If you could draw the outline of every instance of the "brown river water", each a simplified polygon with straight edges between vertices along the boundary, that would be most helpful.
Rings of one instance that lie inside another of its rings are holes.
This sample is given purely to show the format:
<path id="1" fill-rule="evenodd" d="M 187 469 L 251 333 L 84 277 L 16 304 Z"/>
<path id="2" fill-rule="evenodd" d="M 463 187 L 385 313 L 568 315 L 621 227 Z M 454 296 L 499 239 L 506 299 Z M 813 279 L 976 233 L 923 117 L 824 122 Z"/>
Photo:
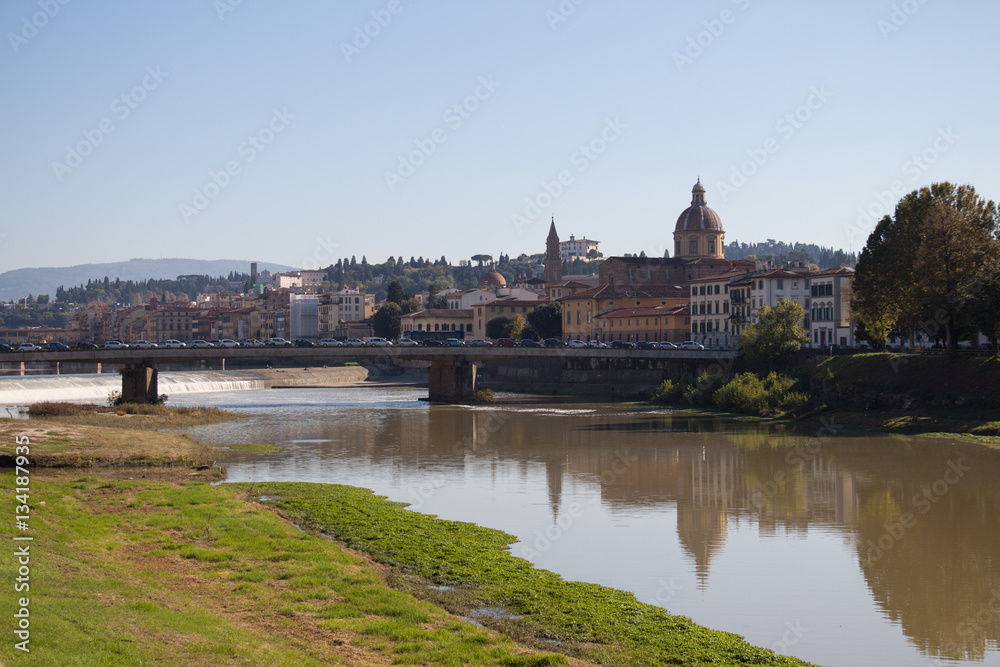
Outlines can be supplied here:
<path id="1" fill-rule="evenodd" d="M 519 538 L 511 552 L 568 578 L 624 589 L 704 625 L 741 634 L 755 644 L 824 665 L 1000 665 L 1000 452 L 949 438 L 888 436 L 846 432 L 836 424 L 799 428 L 694 416 L 645 406 L 551 401 L 506 395 L 500 404 L 475 407 L 429 405 L 419 400 L 425 388 L 264 390 L 192 394 L 170 399 L 173 405 L 214 405 L 249 412 L 249 419 L 192 429 L 196 436 L 214 443 L 274 443 L 284 448 L 278 455 L 245 455 L 220 450 L 219 463 L 228 467 L 230 481 L 300 481 L 342 483 L 366 487 L 420 511 L 500 529 Z"/>

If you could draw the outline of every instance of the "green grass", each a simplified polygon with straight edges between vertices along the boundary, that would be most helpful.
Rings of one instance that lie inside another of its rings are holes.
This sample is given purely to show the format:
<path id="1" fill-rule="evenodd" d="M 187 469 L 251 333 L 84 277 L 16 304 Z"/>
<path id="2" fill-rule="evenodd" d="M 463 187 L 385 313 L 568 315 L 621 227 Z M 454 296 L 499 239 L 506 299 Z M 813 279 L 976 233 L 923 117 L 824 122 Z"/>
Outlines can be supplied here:
<path id="1" fill-rule="evenodd" d="M 533 568 L 527 561 L 511 556 L 507 548 L 516 538 L 505 533 L 467 523 L 447 521 L 403 509 L 406 504 L 391 502 L 367 490 L 347 486 L 298 483 L 260 483 L 253 485 L 233 485 L 243 492 L 278 496 L 267 503 L 303 523 L 398 569 L 397 586 L 426 590 L 426 582 L 453 587 L 456 591 L 435 593 L 433 597 L 453 611 L 462 612 L 481 607 L 501 607 L 510 613 L 498 619 L 483 618 L 479 621 L 533 645 L 556 647 L 570 654 L 606 665 L 800 665 L 805 663 L 750 645 L 737 635 L 704 628 L 660 608 L 637 601 L 632 594 L 592 584 L 564 581 L 552 572 Z M 409 640 L 392 622 L 382 621 L 362 627 L 362 632 L 385 632 L 404 642 Z"/>
<path id="2" fill-rule="evenodd" d="M 436 606 L 387 586 L 379 569 L 323 538 L 299 531 L 271 511 L 249 501 L 245 493 L 200 482 L 181 483 L 84 477 L 69 473 L 64 481 L 53 475 L 32 477 L 30 606 L 31 652 L 23 655 L 9 640 L 0 645 L 0 664 L 37 665 L 241 665 L 414 664 L 473 665 L 560 664 L 562 656 L 530 652 L 507 639 L 453 618 Z M 16 564 L 12 557 L 0 560 L 0 577 L 14 581 Z M 14 612 L 15 595 L 0 596 L 0 614 L 9 619 Z M 2 483 L 10 489 L 14 475 L 5 472 Z"/>

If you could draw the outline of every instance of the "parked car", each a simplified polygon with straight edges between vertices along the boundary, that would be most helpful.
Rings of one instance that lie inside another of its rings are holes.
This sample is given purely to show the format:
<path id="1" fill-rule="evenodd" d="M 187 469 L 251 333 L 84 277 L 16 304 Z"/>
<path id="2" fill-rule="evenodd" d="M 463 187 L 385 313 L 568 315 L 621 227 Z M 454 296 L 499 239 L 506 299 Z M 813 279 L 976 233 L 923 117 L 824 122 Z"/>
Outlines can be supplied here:
<path id="1" fill-rule="evenodd" d="M 18 346 L 18 351 L 26 352 L 41 351 L 44 349 L 36 344 L 28 343 L 23 343 Z"/>
<path id="2" fill-rule="evenodd" d="M 234 340 L 230 339 L 223 339 L 217 342 L 218 347 L 229 348 L 234 348 L 239 347 L 238 343 Z"/>
<path id="3" fill-rule="evenodd" d="M 418 346 L 419 344 L 418 342 L 412 339 L 407 337 L 403 337 L 397 341 L 396 345 L 402 347 L 407 347 Z"/>
<path id="4" fill-rule="evenodd" d="M 517 342 L 517 347 L 539 348 L 543 345 L 537 341 L 530 339 L 522 339 Z"/>
<path id="5" fill-rule="evenodd" d="M 589 347 L 587 343 L 581 340 L 574 339 L 568 342 L 568 347 L 573 348 L 585 348 Z"/>
<path id="6" fill-rule="evenodd" d="M 488 341 L 481 339 L 467 339 L 464 344 L 467 346 L 476 347 L 483 347 L 492 345 Z"/>
<path id="7" fill-rule="evenodd" d="M 635 349 L 635 344 L 629 341 L 616 340 L 612 341 L 610 347 L 614 349 Z"/>
<path id="8" fill-rule="evenodd" d="M 323 338 L 318 341 L 318 345 L 322 347 L 336 347 L 343 346 L 343 342 L 336 339 L 330 338 Z"/>
<path id="9" fill-rule="evenodd" d="M 130 343 L 129 346 L 134 349 L 155 349 L 159 346 L 147 340 L 137 340 Z"/>
<path id="10" fill-rule="evenodd" d="M 368 346 L 381 347 L 390 346 L 393 344 L 386 339 L 381 337 L 371 337 L 366 340 L 366 345 Z"/>
<path id="11" fill-rule="evenodd" d="M 187 347 L 196 348 L 212 348 L 213 346 L 209 341 L 203 340 L 192 340 L 187 342 Z"/>
<path id="12" fill-rule="evenodd" d="M 360 339 L 354 338 L 349 338 L 344 341 L 344 345 L 350 347 L 364 347 L 365 345 L 364 341 Z"/>
<path id="13" fill-rule="evenodd" d="M 432 339 L 428 338 L 423 340 L 420 344 L 421 346 L 432 347 L 442 346 L 443 345 L 442 341 L 436 339 Z"/>
<path id="14" fill-rule="evenodd" d="M 109 340 L 104 343 L 102 347 L 106 349 L 118 350 L 129 349 L 129 345 L 120 340 Z"/>
<path id="15" fill-rule="evenodd" d="M 645 349 L 649 350 L 653 349 L 657 349 L 657 344 L 653 342 L 647 341 L 639 341 L 635 344 L 637 349 Z"/>
<path id="16" fill-rule="evenodd" d="M 704 350 L 705 346 L 694 341 L 685 341 L 680 343 L 678 347 L 679 349 L 690 350 Z"/>
<path id="17" fill-rule="evenodd" d="M 315 344 L 311 340 L 303 339 L 299 338 L 292 341 L 292 345 L 295 347 L 315 347 Z"/>
<path id="18" fill-rule="evenodd" d="M 597 340 L 588 340 L 586 344 L 588 348 L 606 348 L 609 346 L 605 343 Z"/>
<path id="19" fill-rule="evenodd" d="M 158 346 L 168 349 L 181 349 L 187 347 L 185 343 L 174 339 L 168 339 L 161 342 Z"/>
<path id="20" fill-rule="evenodd" d="M 657 348 L 663 350 L 670 350 L 677 349 L 677 345 L 668 341 L 661 341 L 657 344 Z"/>
<path id="21" fill-rule="evenodd" d="M 76 348 L 78 350 L 96 350 L 100 347 L 95 343 L 88 341 L 81 341 L 77 343 Z"/>
<path id="22" fill-rule="evenodd" d="M 207 341 L 211 347 L 221 347 L 221 340 L 219 339 L 210 339 Z"/>
<path id="23" fill-rule="evenodd" d="M 293 344 L 291 342 L 283 338 L 277 337 L 273 337 L 268 339 L 267 344 L 266 342 L 267 347 L 289 347 Z"/>
<path id="24" fill-rule="evenodd" d="M 261 348 L 267 346 L 264 342 L 256 339 L 250 338 L 252 339 L 241 339 L 237 341 L 240 347 L 249 348 Z"/>
<path id="25" fill-rule="evenodd" d="M 502 347 L 515 347 L 516 343 L 513 339 L 507 338 L 499 338 L 494 341 L 493 346 Z"/>
<path id="26" fill-rule="evenodd" d="M 47 346 L 49 351 L 62 351 L 70 349 L 68 345 L 58 341 L 50 341 Z"/>
<path id="27" fill-rule="evenodd" d="M 464 342 L 460 339 L 456 338 L 450 338 L 443 341 L 443 346 L 463 346 Z"/>
<path id="28" fill-rule="evenodd" d="M 0 353 L 5 353 L 13 351 L 13 348 L 8 344 L 4 342 L 0 342 Z"/>
<path id="29" fill-rule="evenodd" d="M 545 347 L 550 347 L 555 348 L 562 347 L 566 347 L 566 343 L 560 339 L 556 338 L 548 338 L 544 340 L 543 345 Z"/>

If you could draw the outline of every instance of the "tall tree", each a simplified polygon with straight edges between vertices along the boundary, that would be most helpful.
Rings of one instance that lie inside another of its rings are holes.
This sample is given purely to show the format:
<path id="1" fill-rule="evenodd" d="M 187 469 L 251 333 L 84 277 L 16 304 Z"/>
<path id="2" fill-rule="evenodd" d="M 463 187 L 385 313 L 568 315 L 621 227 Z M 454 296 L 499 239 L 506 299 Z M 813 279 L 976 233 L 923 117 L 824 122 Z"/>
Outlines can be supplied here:
<path id="1" fill-rule="evenodd" d="M 372 325 L 375 335 L 381 337 L 388 339 L 395 339 L 399 337 L 401 333 L 401 321 L 402 309 L 398 303 L 386 301 L 372 317 Z"/>
<path id="2" fill-rule="evenodd" d="M 527 314 L 527 323 L 539 338 L 562 338 L 562 314 L 561 309 L 557 303 L 549 303 L 537 307 Z"/>
<path id="3" fill-rule="evenodd" d="M 757 322 L 747 326 L 740 340 L 740 348 L 748 365 L 759 371 L 766 371 L 785 366 L 802 346 L 809 342 L 809 335 L 798 325 L 804 314 L 804 309 L 797 301 L 782 300 L 773 308 L 766 304 L 759 309 Z"/>
<path id="4" fill-rule="evenodd" d="M 487 321 L 485 329 L 485 335 L 490 339 L 494 340 L 500 338 L 508 337 L 508 333 L 511 321 L 509 317 L 499 316 Z"/>

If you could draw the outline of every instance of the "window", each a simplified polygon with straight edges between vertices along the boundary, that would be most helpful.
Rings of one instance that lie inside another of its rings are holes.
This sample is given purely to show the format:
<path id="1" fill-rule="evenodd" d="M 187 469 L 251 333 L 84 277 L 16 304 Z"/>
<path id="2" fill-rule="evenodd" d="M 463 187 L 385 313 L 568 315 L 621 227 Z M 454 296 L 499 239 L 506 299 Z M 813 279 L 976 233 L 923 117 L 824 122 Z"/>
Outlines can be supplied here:
<path id="1" fill-rule="evenodd" d="M 692 288 L 692 296 L 696 296 L 697 294 L 697 288 L 698 287 L 694 286 Z"/>
<path id="2" fill-rule="evenodd" d="M 689 240 L 689 253 L 693 255 L 698 253 L 698 244 L 697 240 Z"/>
<path id="3" fill-rule="evenodd" d="M 720 285 L 718 284 L 717 283 L 714 287 L 714 294 L 720 294 Z"/>
<path id="4" fill-rule="evenodd" d="M 782 290 L 784 289 L 783 280 L 784 279 L 777 279 L 777 288 L 778 290 Z"/>
<path id="5" fill-rule="evenodd" d="M 699 294 L 701 295 L 705 295 L 705 286 L 703 285 L 702 284 L 699 288 Z"/>

